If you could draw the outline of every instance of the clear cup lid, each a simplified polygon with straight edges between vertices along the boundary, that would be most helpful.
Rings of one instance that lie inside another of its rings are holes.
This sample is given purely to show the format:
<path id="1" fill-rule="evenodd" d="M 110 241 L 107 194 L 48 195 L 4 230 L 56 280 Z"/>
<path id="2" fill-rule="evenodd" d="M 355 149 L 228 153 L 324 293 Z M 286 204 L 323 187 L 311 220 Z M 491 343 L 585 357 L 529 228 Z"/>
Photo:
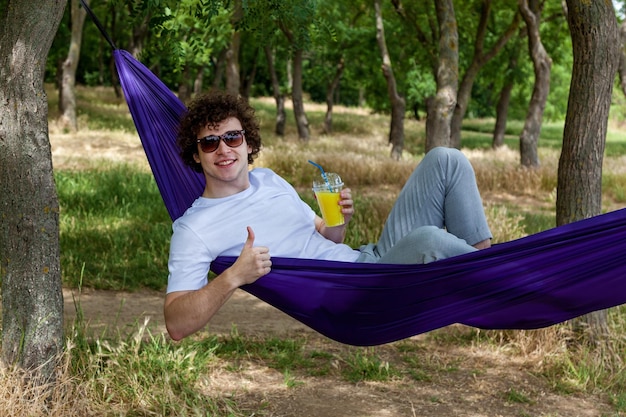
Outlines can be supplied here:
<path id="1" fill-rule="evenodd" d="M 326 173 L 326 178 L 327 176 L 328 184 L 321 174 L 313 179 L 313 188 L 319 188 L 328 187 L 329 184 L 332 187 L 339 187 L 343 186 L 343 182 L 341 178 L 338 174 L 334 173 Z"/>

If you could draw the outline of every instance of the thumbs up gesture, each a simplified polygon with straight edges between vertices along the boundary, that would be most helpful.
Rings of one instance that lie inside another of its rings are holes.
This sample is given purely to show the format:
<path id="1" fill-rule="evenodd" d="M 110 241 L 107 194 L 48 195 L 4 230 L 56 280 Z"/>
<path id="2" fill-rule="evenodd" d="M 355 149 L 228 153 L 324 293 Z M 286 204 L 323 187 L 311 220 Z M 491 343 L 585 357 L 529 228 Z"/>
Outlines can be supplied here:
<path id="1" fill-rule="evenodd" d="M 249 225 L 247 228 L 248 235 L 241 252 L 235 263 L 231 267 L 235 275 L 240 281 L 240 285 L 248 284 L 253 282 L 270 272 L 272 263 L 268 248 L 263 246 L 254 246 L 255 234 Z"/>

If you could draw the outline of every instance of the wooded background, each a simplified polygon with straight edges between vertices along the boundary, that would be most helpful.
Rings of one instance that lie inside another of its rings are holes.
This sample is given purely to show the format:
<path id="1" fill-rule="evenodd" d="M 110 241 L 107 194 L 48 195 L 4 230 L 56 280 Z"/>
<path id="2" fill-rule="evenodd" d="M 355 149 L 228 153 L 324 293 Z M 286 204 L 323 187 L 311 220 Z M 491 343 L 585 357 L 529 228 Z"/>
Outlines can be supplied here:
<path id="1" fill-rule="evenodd" d="M 62 118 L 68 129 L 76 129 L 75 84 L 118 86 L 111 53 L 113 46 L 132 52 L 185 101 L 207 88 L 220 88 L 246 96 L 273 96 L 276 101 L 276 134 L 284 133 L 285 100 L 291 100 L 300 140 L 307 142 L 311 136 L 304 101 L 327 103 L 325 131 L 332 131 L 332 105 L 364 106 L 390 115 L 391 156 L 394 160 L 402 156 L 405 118 L 426 118 L 426 151 L 435 146 L 462 147 L 461 125 L 465 118 L 495 117 L 494 146 L 501 145 L 507 119 L 525 120 L 520 139 L 520 165 L 538 167 L 537 143 L 543 120 L 566 120 L 557 194 L 557 222 L 561 224 L 600 213 L 602 159 L 614 84 L 624 87 L 624 51 L 619 29 L 624 2 L 557 0 L 386 1 L 342 0 L 227 1 L 199 0 L 92 1 L 90 5 L 110 37 L 110 43 L 85 16 L 78 0 L 37 2 L 1 0 L 0 5 L 0 206 L 2 217 L 0 242 L 3 314 L 2 355 L 5 362 L 33 368 L 50 362 L 62 345 L 58 220 L 58 203 L 53 179 L 43 81 L 58 85 Z"/>

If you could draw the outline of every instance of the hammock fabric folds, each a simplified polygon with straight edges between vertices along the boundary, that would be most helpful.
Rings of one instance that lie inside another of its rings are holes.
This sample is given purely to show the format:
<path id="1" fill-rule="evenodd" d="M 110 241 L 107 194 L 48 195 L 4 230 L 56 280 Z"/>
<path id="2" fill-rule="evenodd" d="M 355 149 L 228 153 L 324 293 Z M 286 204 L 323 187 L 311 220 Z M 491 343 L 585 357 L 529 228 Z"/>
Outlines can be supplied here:
<path id="1" fill-rule="evenodd" d="M 626 210 L 620 210 L 509 242 L 496 245 L 492 248 L 425 265 L 388 265 L 273 258 L 272 272 L 243 289 L 330 338 L 346 344 L 366 346 L 388 343 L 455 323 L 490 329 L 531 329 L 549 326 L 590 312 L 626 303 Z M 178 120 L 186 108 L 156 76 L 127 52 L 116 48 L 114 55 L 123 90 L 162 197 L 172 219 L 179 217 L 203 191 L 204 179 L 181 162 L 175 142 Z M 218 258 L 211 266 L 218 274 L 233 263 L 235 258 Z"/>

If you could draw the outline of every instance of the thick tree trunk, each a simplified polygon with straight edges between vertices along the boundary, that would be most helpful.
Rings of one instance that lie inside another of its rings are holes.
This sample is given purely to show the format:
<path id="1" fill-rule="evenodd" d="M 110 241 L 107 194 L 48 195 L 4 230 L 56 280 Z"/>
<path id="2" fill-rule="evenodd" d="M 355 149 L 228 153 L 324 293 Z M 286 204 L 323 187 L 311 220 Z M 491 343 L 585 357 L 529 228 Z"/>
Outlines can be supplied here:
<path id="1" fill-rule="evenodd" d="M 564 131 L 563 148 L 559 165 L 559 176 L 557 202 L 557 224 L 563 224 L 600 214 L 601 210 L 601 187 L 603 158 L 613 83 L 619 62 L 619 31 L 612 5 L 601 2 L 584 2 L 577 0 L 568 0 L 568 21 L 572 38 L 574 59 L 569 99 Z"/>
<path id="2" fill-rule="evenodd" d="M 487 32 L 487 24 L 489 20 L 491 8 L 491 0 L 484 0 L 474 45 L 474 54 L 471 62 L 462 79 L 457 96 L 457 103 L 451 121 L 451 133 L 450 146 L 460 149 L 461 145 L 461 133 L 462 123 L 468 107 L 474 82 L 483 66 L 498 54 L 510 39 L 516 32 L 519 24 L 519 14 L 516 13 L 511 23 L 508 28 L 500 37 L 488 52 L 484 52 L 484 43 Z"/>
<path id="3" fill-rule="evenodd" d="M 404 144 L 404 115 L 406 106 L 404 98 L 397 92 L 397 86 L 391 62 L 386 43 L 381 8 L 381 0 L 375 0 L 376 28 L 376 37 L 382 59 L 382 71 L 387 83 L 387 89 L 391 107 L 391 118 L 390 125 L 389 142 L 392 146 L 391 153 L 391 159 L 398 160 L 401 158 Z"/>
<path id="4" fill-rule="evenodd" d="M 273 53 L 269 45 L 265 45 L 264 48 L 272 85 L 272 90 L 276 105 L 276 119 L 275 132 L 278 136 L 283 137 L 285 131 L 286 115 L 284 101 L 284 96 L 280 89 L 280 85 L 274 62 L 274 58 Z"/>
<path id="5" fill-rule="evenodd" d="M 533 63 L 535 78 L 533 90 L 523 129 L 520 138 L 520 149 L 521 165 L 528 167 L 538 167 L 540 163 L 538 155 L 538 142 L 542 124 L 543 115 L 550 88 L 551 59 L 548 55 L 540 39 L 539 26 L 541 18 L 540 0 L 519 0 L 520 11 L 527 27 L 529 50 Z"/>
<path id="6" fill-rule="evenodd" d="M 338 86 L 345 67 L 345 62 L 342 56 L 336 67 L 336 71 L 332 81 L 329 84 L 327 88 L 326 97 L 327 110 L 325 116 L 324 122 L 324 126 L 323 130 L 325 134 L 331 134 L 333 130 L 332 120 L 332 116 L 334 103 L 334 97 L 336 90 Z"/>
<path id="7" fill-rule="evenodd" d="M 59 206 L 53 174 L 47 121 L 48 109 L 43 83 L 46 58 L 67 2 L 59 0 L 40 1 L 34 8 L 32 2 L 22 0 L 0 3 L 0 218 L 0 278 L 2 282 L 2 359 L 4 363 L 36 371 L 43 381 L 51 380 L 63 343 L 63 305 L 59 245 Z"/>
<path id="8" fill-rule="evenodd" d="M 610 2 L 590 2 L 578 0 L 567 0 L 568 18 L 573 50 L 573 66 L 569 100 L 565 123 L 562 154 L 559 161 L 556 212 L 557 224 L 559 225 L 601 214 L 602 178 L 602 168 L 609 112 L 615 75 L 619 66 L 620 54 L 619 30 L 614 10 Z M 582 321 L 588 325 L 593 337 L 601 336 L 606 330 L 607 319 L 605 310 L 584 317 Z"/>
<path id="9" fill-rule="evenodd" d="M 458 35 L 457 24 L 452 0 L 434 0 L 439 27 L 439 52 L 438 67 L 436 72 L 437 90 L 436 96 L 429 101 L 426 129 L 426 152 L 435 147 L 439 146 L 450 147 L 451 118 L 456 105 L 458 86 Z"/>
<path id="10" fill-rule="evenodd" d="M 61 122 L 62 126 L 72 131 L 78 130 L 76 111 L 76 94 L 75 90 L 76 78 L 76 72 L 79 62 L 82 39 L 83 28 L 86 15 L 86 11 L 80 6 L 79 0 L 71 0 L 71 27 L 72 25 L 70 45 L 67 57 L 63 64 L 61 86 L 59 102 L 61 113 Z"/>

